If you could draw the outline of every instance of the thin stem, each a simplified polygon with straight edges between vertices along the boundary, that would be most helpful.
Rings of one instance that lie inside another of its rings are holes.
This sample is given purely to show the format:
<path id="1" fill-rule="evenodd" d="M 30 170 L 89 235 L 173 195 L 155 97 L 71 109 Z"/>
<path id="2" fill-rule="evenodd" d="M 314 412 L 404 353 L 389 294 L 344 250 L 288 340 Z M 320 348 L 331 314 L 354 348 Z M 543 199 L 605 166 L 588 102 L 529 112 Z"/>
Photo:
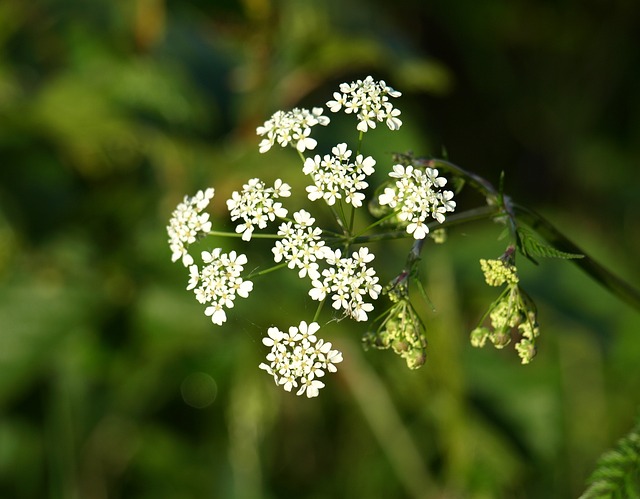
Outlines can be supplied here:
<path id="1" fill-rule="evenodd" d="M 350 234 L 350 228 L 347 224 L 347 221 L 346 216 L 344 210 L 344 206 L 342 200 L 338 201 L 339 212 L 340 218 L 341 216 L 342 223 L 341 225 L 346 228 L 345 234 Z"/>
<path id="2" fill-rule="evenodd" d="M 358 143 L 356 152 L 356 156 L 361 153 L 360 152 L 364 136 L 364 132 L 360 131 L 359 132 Z"/>
<path id="3" fill-rule="evenodd" d="M 338 224 L 341 228 L 342 228 L 344 236 L 348 234 L 348 230 L 346 226 L 345 227 L 345 222 L 340 216 L 340 215 L 333 205 L 327 205 L 330 209 L 336 220 Z"/>
<path id="4" fill-rule="evenodd" d="M 287 266 L 287 262 L 283 262 L 279 264 L 257 272 L 251 272 L 247 278 L 251 278 L 261 276 L 272 272 L 280 269 L 286 266 Z"/>
<path id="5" fill-rule="evenodd" d="M 379 225 L 390 219 L 398 213 L 399 213 L 399 210 L 395 210 L 397 211 L 392 212 L 380 219 L 379 219 L 358 233 L 353 237 L 354 240 L 359 238 L 365 233 Z"/>
<path id="6" fill-rule="evenodd" d="M 483 206 L 448 216 L 442 224 L 435 221 L 427 224 L 430 230 L 441 228 L 448 228 L 456 225 L 460 225 L 466 223 L 490 218 L 500 214 L 500 210 L 494 206 Z M 406 230 L 397 230 L 389 232 L 365 236 L 359 235 L 355 236 L 351 241 L 352 244 L 362 244 L 375 241 L 398 239 L 412 237 Z M 376 223 L 371 225 L 366 230 L 370 229 L 385 219 L 381 219 Z"/>
<path id="7" fill-rule="evenodd" d="M 352 204 L 351 206 L 350 218 L 349 225 L 349 233 L 351 234 L 353 230 L 355 218 L 355 213 L 356 209 Z"/>
<path id="8" fill-rule="evenodd" d="M 206 235 L 213 236 L 229 237 L 236 238 L 242 238 L 242 233 L 229 232 L 219 231 L 209 231 Z M 251 237 L 258 239 L 278 239 L 282 237 L 280 235 L 274 234 L 253 233 Z"/>
<path id="9" fill-rule="evenodd" d="M 499 192 L 489 181 L 478 175 L 466 170 L 451 162 L 441 159 L 416 159 L 414 163 L 428 167 L 441 167 L 452 172 L 457 175 L 464 178 L 470 185 L 489 199 L 496 200 L 499 196 Z"/>
<path id="10" fill-rule="evenodd" d="M 316 312 L 313 318 L 312 322 L 317 322 L 318 319 L 320 315 L 320 313 L 326 300 L 326 298 L 319 302 Z"/>

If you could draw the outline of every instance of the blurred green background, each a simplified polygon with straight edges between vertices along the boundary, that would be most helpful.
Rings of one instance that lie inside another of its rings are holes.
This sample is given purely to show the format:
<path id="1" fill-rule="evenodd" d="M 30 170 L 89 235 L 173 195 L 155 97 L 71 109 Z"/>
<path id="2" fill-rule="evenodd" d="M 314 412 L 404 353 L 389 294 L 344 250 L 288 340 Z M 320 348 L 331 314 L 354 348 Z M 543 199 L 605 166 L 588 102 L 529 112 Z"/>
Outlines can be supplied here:
<path id="1" fill-rule="evenodd" d="M 257 282 L 253 297 L 238 303 L 225 327 L 214 327 L 186 287 L 185 269 L 171 264 L 165 229 L 170 213 L 184 195 L 214 185 L 213 219 L 226 224 L 224 199 L 250 177 L 284 178 L 300 189 L 299 161 L 291 150 L 258 155 L 255 128 L 278 109 L 324 104 L 339 83 L 373 74 L 404 93 L 397 102 L 405 125 L 395 134 L 380 129 L 364 143 L 383 176 L 394 152 L 441 155 L 495 182 L 504 169 L 507 190 L 517 200 L 540 211 L 584 249 L 635 286 L 640 282 L 640 173 L 640 6 L 633 0 L 344 1 L 328 0 L 91 0 L 1 0 L 0 5 L 0 497 L 5 498 L 448 498 L 577 498 L 599 455 L 631 428 L 640 404 L 640 316 L 567 262 L 551 261 L 521 265 L 522 283 L 538 304 L 541 335 L 537 359 L 523 368 L 513 350 L 471 349 L 467 336 L 496 295 L 483 281 L 477 259 L 498 257 L 504 249 L 499 227 L 487 222 L 453 230 L 447 244 L 425 248 L 422 276 L 435 309 L 424 307 L 430 345 L 427 365 L 412 372 L 392 352 L 362 352 L 359 339 L 366 326 L 348 321 L 326 325 L 324 335 L 345 353 L 345 361 L 316 400 L 284 393 L 257 366 L 267 351 L 259 341 L 269 325 L 286 326 L 310 319 L 315 309 L 298 278 L 285 272 Z M 402 266 L 409 241 L 371 247 L 379 255 L 379 274 L 390 280 Z M 321 149 L 354 137 L 355 123 L 339 119 L 319 136 Z M 221 243 L 249 253 L 252 249 L 235 241 Z"/>

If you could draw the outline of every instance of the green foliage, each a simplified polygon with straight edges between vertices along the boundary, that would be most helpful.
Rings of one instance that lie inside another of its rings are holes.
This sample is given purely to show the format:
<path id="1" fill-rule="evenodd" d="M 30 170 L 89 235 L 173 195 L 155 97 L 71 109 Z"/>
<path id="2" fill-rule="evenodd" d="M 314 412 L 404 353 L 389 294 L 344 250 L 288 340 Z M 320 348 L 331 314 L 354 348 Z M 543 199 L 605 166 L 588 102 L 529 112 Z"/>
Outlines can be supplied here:
<path id="1" fill-rule="evenodd" d="M 522 226 L 518 226 L 517 230 L 518 248 L 521 253 L 535 263 L 536 263 L 534 257 L 568 259 L 584 258 L 584 255 L 561 251 L 541 241 L 535 234 L 535 233 Z"/>
<path id="2" fill-rule="evenodd" d="M 597 464 L 597 468 L 589 478 L 589 487 L 579 499 L 622 498 L 633 498 L 640 497 L 640 420 L 635 427 L 616 444 L 615 448 L 602 455 Z"/>

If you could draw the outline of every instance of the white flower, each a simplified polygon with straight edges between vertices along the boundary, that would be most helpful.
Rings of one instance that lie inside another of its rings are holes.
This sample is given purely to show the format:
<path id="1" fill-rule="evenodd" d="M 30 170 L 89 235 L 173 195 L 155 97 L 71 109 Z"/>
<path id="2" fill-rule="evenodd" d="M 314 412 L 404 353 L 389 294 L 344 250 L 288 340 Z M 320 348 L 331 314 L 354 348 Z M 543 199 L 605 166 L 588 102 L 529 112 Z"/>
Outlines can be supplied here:
<path id="1" fill-rule="evenodd" d="M 190 277 L 188 285 L 186 289 L 189 290 L 193 289 L 198 284 L 199 280 L 199 275 L 198 266 L 196 265 L 192 265 L 189 267 Z"/>
<path id="2" fill-rule="evenodd" d="M 326 126 L 331 120 L 327 117 L 322 115 L 323 111 L 322 108 L 314 108 L 310 111 L 306 109 L 295 108 L 290 112 L 278 111 L 268 120 L 263 125 L 258 127 L 256 131 L 259 136 L 267 136 L 259 143 L 259 149 L 260 153 L 266 152 L 276 143 L 283 147 L 291 145 L 301 152 L 314 149 L 318 143 L 310 137 L 311 128 L 316 125 Z"/>
<path id="3" fill-rule="evenodd" d="M 337 250 L 331 254 L 327 255 L 326 260 L 332 266 L 322 271 L 322 279 L 316 279 L 312 281 L 312 288 L 308 293 L 312 299 L 320 301 L 330 294 L 332 301 L 332 307 L 337 310 L 343 309 L 345 314 L 357 321 L 368 321 L 368 313 L 373 311 L 373 305 L 364 300 L 367 295 L 372 299 L 377 299 L 382 288 L 374 269 L 366 265 L 373 260 L 374 256 L 366 247 L 362 247 L 358 252 L 353 252 L 351 257 L 341 257 L 341 251 Z"/>
<path id="4" fill-rule="evenodd" d="M 222 325 L 227 318 L 224 308 L 233 308 L 236 296 L 247 298 L 253 287 L 253 282 L 242 279 L 241 274 L 248 260 L 244 254 L 239 255 L 234 251 L 224 254 L 220 248 L 216 248 L 211 252 L 203 251 L 201 255 L 203 261 L 206 265 L 199 270 L 197 264 L 190 267 L 190 279 L 187 289 L 193 289 L 197 299 L 201 304 L 209 304 L 205 310 L 205 315 L 211 317 L 213 324 Z"/>
<path id="5" fill-rule="evenodd" d="M 282 386 L 285 391 L 291 392 L 293 388 L 300 387 L 295 394 L 299 396 L 305 393 L 308 398 L 317 397 L 320 389 L 326 385 L 316 378 L 325 376 L 325 371 L 332 372 L 338 371 L 336 365 L 343 360 L 341 351 L 331 349 L 331 343 L 318 340 L 316 334 L 320 327 L 315 321 L 309 324 L 302 320 L 298 326 L 291 326 L 286 334 L 275 327 L 268 328 L 267 337 L 263 338 L 262 343 L 271 348 L 266 357 L 268 363 L 260 363 L 258 367 L 271 375 L 277 385 Z"/>
<path id="6" fill-rule="evenodd" d="M 242 233 L 242 239 L 246 241 L 250 240 L 256 227 L 260 229 L 266 228 L 268 222 L 280 218 L 286 217 L 288 212 L 281 203 L 274 200 L 283 197 L 289 197 L 291 193 L 290 186 L 278 179 L 274 183 L 273 187 L 267 187 L 265 183 L 256 177 L 244 184 L 241 192 L 234 191 L 231 197 L 226 203 L 232 221 L 243 220 L 235 228 L 236 233 Z"/>
<path id="7" fill-rule="evenodd" d="M 383 80 L 375 81 L 369 76 L 364 79 L 349 83 L 341 83 L 339 92 L 334 92 L 333 99 L 327 102 L 327 107 L 333 112 L 337 112 L 344 108 L 345 113 L 357 115 L 358 121 L 357 129 L 361 132 L 366 132 L 370 129 L 375 128 L 377 123 L 385 122 L 390 130 L 398 130 L 403 122 L 397 117 L 402 113 L 389 102 L 389 97 L 399 97 L 401 93 L 388 86 Z"/>
<path id="8" fill-rule="evenodd" d="M 304 279 L 307 275 L 313 280 L 320 278 L 318 260 L 324 259 L 326 253 L 325 242 L 321 240 L 322 229 L 313 226 L 315 219 L 305 210 L 299 210 L 293 214 L 295 223 L 285 222 L 280 225 L 278 234 L 283 239 L 276 241 L 272 250 L 274 257 L 274 261 L 278 263 L 284 260 L 290 269 L 297 268 L 299 277 Z"/>
<path id="9" fill-rule="evenodd" d="M 171 261 L 175 262 L 180 259 L 185 267 L 193 265 L 194 261 L 192 256 L 188 253 L 187 248 L 196 241 L 199 235 L 209 232 L 212 226 L 208 213 L 201 213 L 208 205 L 210 201 L 214 196 L 214 188 L 209 188 L 204 191 L 200 190 L 192 197 L 185 196 L 182 203 L 179 204 L 173 212 L 167 228 L 169 246 L 172 253 Z"/>
<path id="10" fill-rule="evenodd" d="M 397 163 L 389 174 L 391 178 L 397 179 L 392 187 L 386 187 L 378 199 L 379 204 L 388 206 L 393 210 L 397 210 L 397 219 L 406 224 L 406 231 L 416 239 L 424 239 L 430 231 L 426 221 L 430 217 L 442 224 L 445 220 L 445 213 L 454 211 L 457 204 L 453 200 L 454 195 L 452 191 L 439 190 L 446 185 L 446 178 L 438 176 L 438 170 L 429 168 L 423 170 L 415 168 L 411 165 L 404 166 Z"/>
<path id="11" fill-rule="evenodd" d="M 314 322 L 308 325 L 305 321 L 301 321 L 300 326 L 299 324 L 298 330 L 300 334 L 300 339 L 306 340 L 311 343 L 315 343 L 317 339 L 315 334 L 320 328 L 318 323 Z"/>
<path id="12" fill-rule="evenodd" d="M 213 323 L 217 325 L 222 325 L 227 319 L 225 311 L 223 309 L 221 304 L 215 303 L 205 309 L 205 315 L 210 316 Z"/>
<path id="13" fill-rule="evenodd" d="M 270 327 L 267 332 L 268 333 L 268 337 L 263 338 L 262 342 L 267 346 L 271 347 L 279 345 L 284 338 L 285 334 L 278 329 L 279 328 L 274 327 Z"/>
<path id="14" fill-rule="evenodd" d="M 327 102 L 327 105 L 332 112 L 337 112 L 345 105 L 346 101 L 346 95 L 339 92 L 334 92 L 332 97 L 336 100 L 331 100 Z"/>
<path id="15" fill-rule="evenodd" d="M 307 398 L 312 398 L 318 396 L 319 390 L 325 386 L 323 382 L 310 377 L 303 379 L 301 387 L 296 394 L 299 396 L 306 392 Z"/>
<path id="16" fill-rule="evenodd" d="M 309 295 L 313 300 L 320 301 L 324 300 L 326 296 L 331 290 L 330 282 L 325 280 L 321 281 L 317 279 L 312 281 L 312 288 L 309 292 Z"/>
<path id="17" fill-rule="evenodd" d="M 374 173 L 375 160 L 371 157 L 356 156 L 354 163 L 350 161 L 352 153 L 347 147 L 347 143 L 341 143 L 332 148 L 332 155 L 326 155 L 322 158 L 318 155 L 306 159 L 303 166 L 303 173 L 312 177 L 313 185 L 307 186 L 306 190 L 311 201 L 322 199 L 330 206 L 334 205 L 340 198 L 357 208 L 361 206 L 365 197 L 362 192 L 369 184 L 364 180 Z"/>

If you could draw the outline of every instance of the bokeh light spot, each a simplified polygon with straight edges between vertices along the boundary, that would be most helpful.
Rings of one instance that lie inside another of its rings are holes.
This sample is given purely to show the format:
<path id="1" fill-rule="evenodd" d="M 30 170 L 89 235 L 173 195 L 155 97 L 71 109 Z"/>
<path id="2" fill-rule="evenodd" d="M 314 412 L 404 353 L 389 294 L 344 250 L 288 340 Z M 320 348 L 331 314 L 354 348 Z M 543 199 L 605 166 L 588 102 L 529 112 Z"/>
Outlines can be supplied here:
<path id="1" fill-rule="evenodd" d="M 217 394 L 217 385 L 214 379 L 208 374 L 201 372 L 196 372 L 187 376 L 183 381 L 181 385 L 181 392 L 183 399 L 189 406 L 200 409 L 207 407 L 213 403 Z"/>

